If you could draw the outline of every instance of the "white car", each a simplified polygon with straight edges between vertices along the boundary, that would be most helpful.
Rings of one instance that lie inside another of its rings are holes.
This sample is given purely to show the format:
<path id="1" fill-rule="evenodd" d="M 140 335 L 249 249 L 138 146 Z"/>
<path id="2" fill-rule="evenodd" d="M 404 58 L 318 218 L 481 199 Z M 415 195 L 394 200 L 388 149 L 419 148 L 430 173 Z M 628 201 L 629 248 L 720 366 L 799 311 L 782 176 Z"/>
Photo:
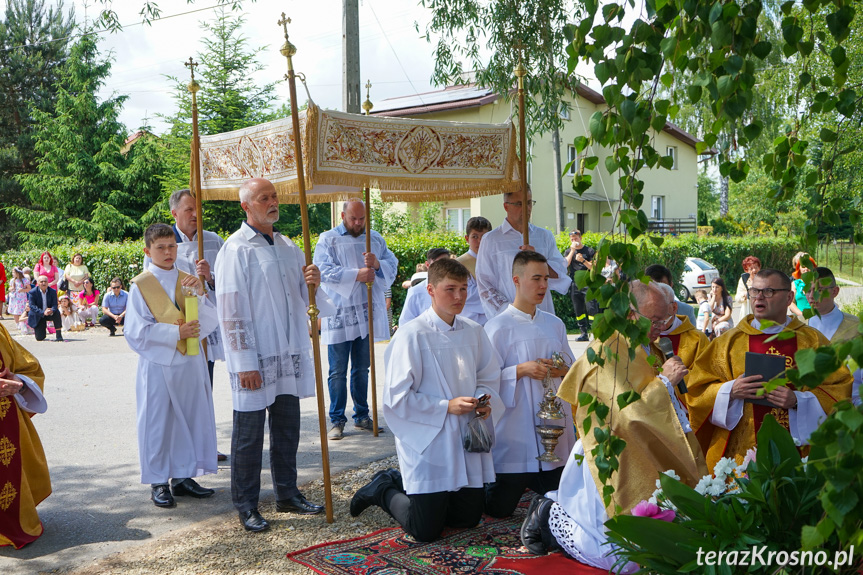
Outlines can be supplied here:
<path id="1" fill-rule="evenodd" d="M 700 258 L 689 257 L 685 259 L 684 270 L 677 287 L 677 293 L 679 301 L 688 302 L 693 296 L 695 291 L 699 289 L 705 289 L 709 292 L 712 281 L 720 276 L 716 267 Z"/>

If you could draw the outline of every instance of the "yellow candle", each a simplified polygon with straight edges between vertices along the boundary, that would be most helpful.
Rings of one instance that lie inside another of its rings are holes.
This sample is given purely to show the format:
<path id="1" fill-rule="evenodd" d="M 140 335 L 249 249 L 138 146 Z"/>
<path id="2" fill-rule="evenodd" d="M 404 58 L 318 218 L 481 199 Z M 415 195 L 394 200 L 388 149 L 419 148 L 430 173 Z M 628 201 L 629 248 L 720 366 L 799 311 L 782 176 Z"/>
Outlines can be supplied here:
<path id="1" fill-rule="evenodd" d="M 185 307 L 186 321 L 189 322 L 198 320 L 198 300 L 196 296 L 185 296 Z M 195 337 L 186 339 L 187 355 L 199 355 L 199 338 Z"/>

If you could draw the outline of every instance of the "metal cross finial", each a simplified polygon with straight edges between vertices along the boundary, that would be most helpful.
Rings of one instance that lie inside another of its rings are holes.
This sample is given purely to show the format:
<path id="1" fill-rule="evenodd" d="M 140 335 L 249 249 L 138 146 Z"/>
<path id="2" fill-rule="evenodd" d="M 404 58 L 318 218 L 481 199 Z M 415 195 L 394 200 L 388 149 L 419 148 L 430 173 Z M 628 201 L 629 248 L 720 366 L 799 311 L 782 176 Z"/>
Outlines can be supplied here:
<path id="1" fill-rule="evenodd" d="M 287 41 L 288 37 L 287 24 L 291 24 L 291 20 L 283 11 L 281 17 L 277 24 L 283 26 L 285 38 Z"/>
<path id="2" fill-rule="evenodd" d="M 194 69 L 198 66 L 198 62 L 194 62 L 193 57 L 190 56 L 189 61 L 184 63 L 184 66 L 190 68 L 192 80 L 194 81 Z"/>
<path id="3" fill-rule="evenodd" d="M 372 86 L 370 80 L 368 80 L 365 86 L 367 89 L 367 100 L 369 97 L 369 91 Z"/>

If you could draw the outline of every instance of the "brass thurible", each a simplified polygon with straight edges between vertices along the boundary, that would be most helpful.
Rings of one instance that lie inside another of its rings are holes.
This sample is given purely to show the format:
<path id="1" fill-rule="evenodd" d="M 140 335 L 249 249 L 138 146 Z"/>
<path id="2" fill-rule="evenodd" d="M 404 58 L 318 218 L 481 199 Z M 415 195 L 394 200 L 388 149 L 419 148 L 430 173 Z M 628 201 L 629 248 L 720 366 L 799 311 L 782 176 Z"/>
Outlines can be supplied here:
<path id="1" fill-rule="evenodd" d="M 557 421 L 564 420 L 564 425 L 557 425 L 545 423 L 535 426 L 545 452 L 535 458 L 542 462 L 558 462 L 562 460 L 555 452 L 560 436 L 564 433 L 566 417 L 562 409 L 562 405 L 556 396 L 556 390 L 553 385 L 549 370 L 542 382 L 544 390 L 543 399 L 539 404 L 539 411 L 535 414 L 540 419 L 550 421 Z M 551 358 L 554 368 L 568 367 L 572 361 L 565 353 L 553 352 Z"/>

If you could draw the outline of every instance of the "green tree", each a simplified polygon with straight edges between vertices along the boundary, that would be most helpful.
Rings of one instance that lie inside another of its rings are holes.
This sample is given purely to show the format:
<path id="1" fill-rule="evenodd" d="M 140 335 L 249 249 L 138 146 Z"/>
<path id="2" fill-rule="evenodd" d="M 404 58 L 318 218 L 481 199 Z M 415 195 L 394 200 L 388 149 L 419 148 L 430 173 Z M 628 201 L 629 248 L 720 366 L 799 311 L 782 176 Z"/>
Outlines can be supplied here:
<path id="1" fill-rule="evenodd" d="M 258 85 L 251 77 L 264 68 L 259 56 L 266 47 L 251 47 L 248 39 L 242 34 L 243 18 L 222 10 L 212 22 L 201 22 L 203 48 L 197 55 L 196 77 L 202 88 L 197 94 L 199 130 L 201 135 L 211 135 L 235 130 L 289 116 L 290 108 L 283 104 L 274 111 L 276 82 Z M 168 77 L 174 85 L 174 97 L 178 111 L 173 115 L 165 118 L 171 125 L 164 138 L 169 148 L 166 161 L 168 167 L 163 179 L 163 196 L 160 208 L 167 213 L 167 197 L 175 190 L 189 186 L 190 156 L 192 127 L 191 112 L 191 95 L 187 90 L 188 81 L 173 77 Z M 215 231 L 231 232 L 237 229 L 245 216 L 238 202 L 204 202 L 204 220 L 207 228 Z M 302 230 L 298 206 L 287 205 L 281 208 L 282 216 L 275 227 L 281 234 L 298 236 Z M 310 206 L 310 225 L 315 233 L 329 228 L 330 216 L 329 204 Z"/>
<path id="2" fill-rule="evenodd" d="M 65 11 L 62 0 L 54 7 L 46 7 L 44 0 L 10 0 L 6 5 L 0 25 L 0 205 L 28 206 L 28 202 L 15 176 L 34 172 L 36 168 L 34 144 L 34 122 L 31 110 L 48 111 L 53 108 L 56 96 L 56 85 L 61 64 L 68 55 L 68 37 L 74 28 L 74 10 Z M 0 212 L 0 250 L 18 244 L 15 232 L 20 230 L 16 221 L 5 212 Z"/>
<path id="3" fill-rule="evenodd" d="M 705 173 L 707 172 L 703 170 L 698 173 L 697 187 L 698 225 L 704 226 L 708 225 L 708 221 L 719 215 L 719 196 L 716 187 L 716 182 Z"/>
<path id="4" fill-rule="evenodd" d="M 31 245 L 50 245 L 86 240 L 120 240 L 141 233 L 141 218 L 158 198 L 159 190 L 157 175 L 162 170 L 156 143 L 145 142 L 125 155 L 121 153 L 126 129 L 116 118 L 126 96 L 118 96 L 100 102 L 95 95 L 110 72 L 110 60 L 101 59 L 93 35 L 83 35 L 73 47 L 56 83 L 57 93 L 55 109 L 47 112 L 32 109 L 38 169 L 36 173 L 16 177 L 33 207 L 10 206 L 6 208 L 27 231 L 21 235 Z"/>

